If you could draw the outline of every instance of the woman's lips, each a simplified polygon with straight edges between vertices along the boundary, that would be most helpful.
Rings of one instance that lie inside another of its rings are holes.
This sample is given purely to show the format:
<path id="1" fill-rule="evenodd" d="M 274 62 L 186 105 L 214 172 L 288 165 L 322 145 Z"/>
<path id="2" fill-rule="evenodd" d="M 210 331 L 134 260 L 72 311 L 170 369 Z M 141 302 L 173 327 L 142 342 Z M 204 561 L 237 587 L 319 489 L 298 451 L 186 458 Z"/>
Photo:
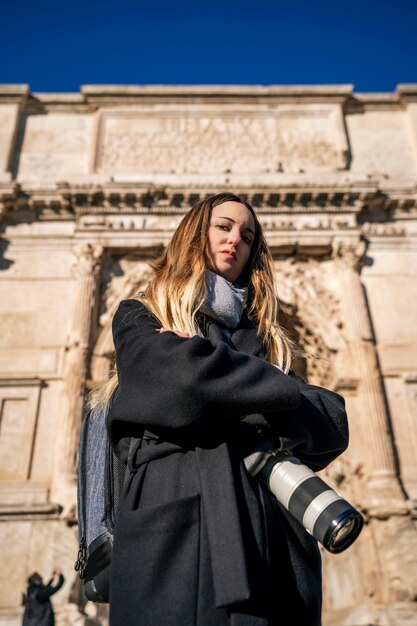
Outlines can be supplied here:
<path id="1" fill-rule="evenodd" d="M 225 255 L 227 259 L 231 260 L 235 260 L 236 258 L 236 253 L 233 251 L 221 251 L 221 253 Z"/>

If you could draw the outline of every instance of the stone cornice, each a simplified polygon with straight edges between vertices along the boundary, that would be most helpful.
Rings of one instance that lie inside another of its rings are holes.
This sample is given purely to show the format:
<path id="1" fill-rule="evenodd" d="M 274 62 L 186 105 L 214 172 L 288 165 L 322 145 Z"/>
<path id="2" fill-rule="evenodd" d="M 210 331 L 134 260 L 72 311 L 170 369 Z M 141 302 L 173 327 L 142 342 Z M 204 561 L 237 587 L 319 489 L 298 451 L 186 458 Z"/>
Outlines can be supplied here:
<path id="1" fill-rule="evenodd" d="M 93 111 L 100 108 L 125 106 L 164 104 L 174 105 L 207 104 L 252 104 L 256 105 L 265 104 L 269 105 L 292 104 L 298 105 L 319 103 L 344 105 L 352 94 L 352 85 L 310 85 L 278 86 L 242 85 L 139 85 L 82 85 L 79 93 L 32 93 L 27 101 L 27 112 L 34 112 L 38 110 L 56 110 Z"/>
<path id="2" fill-rule="evenodd" d="M 30 93 L 29 85 L 23 84 L 4 84 L 0 86 L 0 104 L 18 103 L 19 104 L 23 103 L 26 100 Z"/>
<path id="3" fill-rule="evenodd" d="M 14 182 L 7 182 L 3 183 L 0 183 L 0 222 L 4 220 L 7 214 L 17 209 L 17 202 L 18 196 L 20 192 L 20 188 L 18 184 Z"/>
<path id="4" fill-rule="evenodd" d="M 417 102 L 417 84 L 398 84 L 396 90 L 396 94 L 399 99 L 403 102 Z"/>
<path id="5" fill-rule="evenodd" d="M 28 109 L 52 109 L 93 110 L 102 106 L 111 106 L 164 103 L 174 104 L 179 103 L 232 103 L 275 104 L 330 103 L 339 103 L 348 111 L 360 108 L 401 108 L 411 102 L 417 101 L 417 84 L 399 84 L 393 93 L 354 93 L 352 85 L 234 85 L 83 85 L 78 93 L 31 93 L 29 85 L 0 85 L 0 102 L 25 102 Z"/>
<path id="6" fill-rule="evenodd" d="M 15 182 L 0 183 L 0 215 L 3 220 L 8 216 L 13 219 L 24 213 L 32 213 L 36 219 L 47 220 L 57 219 L 74 220 L 86 215 L 112 215 L 183 214 L 202 198 L 217 192 L 219 188 L 172 186 L 159 187 L 134 183 L 82 184 L 75 185 L 65 182 L 44 186 L 24 187 Z M 405 190 L 396 190 L 391 193 L 383 193 L 373 185 L 348 185 L 336 187 L 319 186 L 262 188 L 232 188 L 234 192 L 247 199 L 256 209 L 258 214 L 303 215 L 307 214 L 334 215 L 347 214 L 356 216 L 358 223 L 387 220 L 388 213 L 393 211 L 402 219 L 417 216 L 417 189 Z"/>
<path id="7" fill-rule="evenodd" d="M 273 85 L 269 86 L 257 85 L 144 85 L 111 86 L 87 85 L 81 87 L 81 92 L 89 103 L 99 105 L 128 104 L 148 102 L 161 102 L 165 101 L 170 103 L 183 102 L 254 102 L 258 104 L 264 102 L 284 103 L 321 102 L 338 102 L 343 103 L 352 93 L 353 85 Z"/>
<path id="8" fill-rule="evenodd" d="M 155 95 L 167 97 L 174 95 L 224 95 L 235 96 L 280 95 L 287 96 L 298 95 L 302 96 L 321 95 L 348 95 L 352 93 L 353 85 L 347 84 L 331 85 L 211 85 L 156 85 L 84 85 L 79 89 L 85 96 L 130 95 Z"/>
<path id="9" fill-rule="evenodd" d="M 346 99 L 344 107 L 345 113 L 351 113 L 360 112 L 366 110 L 401 110 L 406 108 L 409 103 L 417 102 L 417 84 L 399 84 L 394 92 L 388 93 L 354 93 Z"/>

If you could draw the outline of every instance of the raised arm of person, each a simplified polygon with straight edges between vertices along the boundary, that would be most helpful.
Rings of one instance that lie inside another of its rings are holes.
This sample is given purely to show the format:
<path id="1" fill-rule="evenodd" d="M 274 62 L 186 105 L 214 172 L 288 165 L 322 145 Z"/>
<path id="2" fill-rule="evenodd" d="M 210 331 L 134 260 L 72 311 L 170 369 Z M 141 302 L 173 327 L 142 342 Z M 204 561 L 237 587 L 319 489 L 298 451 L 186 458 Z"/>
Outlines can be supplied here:
<path id="1" fill-rule="evenodd" d="M 37 600 L 40 602 L 45 602 L 54 594 L 61 589 L 65 581 L 64 577 L 61 570 L 56 568 L 53 573 L 52 577 L 45 587 L 39 590 L 36 594 Z M 55 576 L 58 576 L 58 581 L 56 585 L 53 585 L 53 583 Z"/>

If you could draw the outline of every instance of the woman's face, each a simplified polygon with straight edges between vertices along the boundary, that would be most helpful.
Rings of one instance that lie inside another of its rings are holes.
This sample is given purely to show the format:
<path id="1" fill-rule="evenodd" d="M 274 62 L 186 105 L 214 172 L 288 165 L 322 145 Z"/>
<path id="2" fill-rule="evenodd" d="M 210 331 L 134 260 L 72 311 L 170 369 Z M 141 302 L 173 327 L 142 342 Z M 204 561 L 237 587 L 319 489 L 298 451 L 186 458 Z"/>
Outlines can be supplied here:
<path id="1" fill-rule="evenodd" d="M 243 204 L 233 201 L 226 201 L 212 209 L 211 218 L 205 253 L 207 267 L 230 282 L 236 281 L 241 274 L 249 258 L 255 235 L 255 223 L 253 215 Z"/>

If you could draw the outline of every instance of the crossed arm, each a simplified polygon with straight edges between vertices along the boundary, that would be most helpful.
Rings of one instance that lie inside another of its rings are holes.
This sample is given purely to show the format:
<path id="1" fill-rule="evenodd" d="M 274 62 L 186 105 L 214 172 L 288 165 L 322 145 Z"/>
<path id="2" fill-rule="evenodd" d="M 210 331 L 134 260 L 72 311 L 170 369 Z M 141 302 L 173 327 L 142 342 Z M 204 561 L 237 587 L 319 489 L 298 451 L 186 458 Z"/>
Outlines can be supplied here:
<path id="1" fill-rule="evenodd" d="M 283 448 L 292 448 L 295 454 L 315 469 L 321 469 L 346 448 L 348 441 L 347 420 L 343 398 L 334 392 L 307 383 L 300 377 L 285 374 L 277 368 L 261 359 L 235 350 L 223 342 L 214 343 L 205 338 L 188 336 L 169 329 L 163 329 L 142 303 L 134 300 L 123 301 L 114 317 L 113 330 L 119 379 L 119 388 L 109 413 L 110 432 L 128 433 L 129 425 L 138 423 L 151 430 L 185 429 L 202 425 L 206 428 L 221 428 L 222 424 L 253 414 L 261 414 L 278 439 Z"/>

